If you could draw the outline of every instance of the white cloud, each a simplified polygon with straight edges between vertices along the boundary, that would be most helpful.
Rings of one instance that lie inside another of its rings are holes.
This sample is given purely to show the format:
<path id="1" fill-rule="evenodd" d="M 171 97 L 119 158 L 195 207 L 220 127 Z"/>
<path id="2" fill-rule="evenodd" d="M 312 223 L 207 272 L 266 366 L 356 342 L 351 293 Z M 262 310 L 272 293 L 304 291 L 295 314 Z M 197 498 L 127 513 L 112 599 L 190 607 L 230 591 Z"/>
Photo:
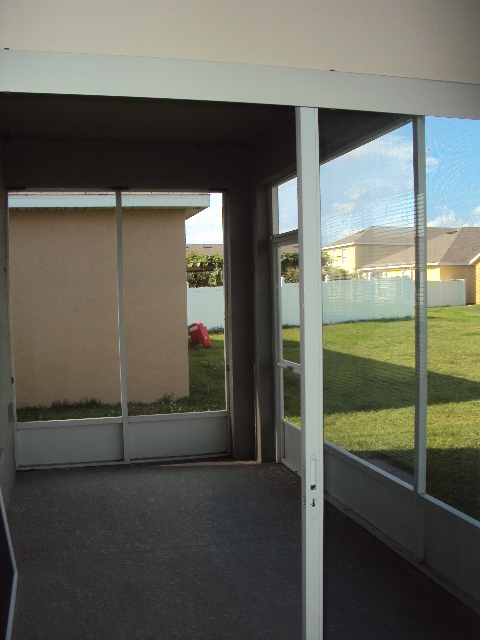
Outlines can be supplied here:
<path id="1" fill-rule="evenodd" d="M 351 153 L 352 155 L 371 156 L 380 156 L 397 159 L 411 161 L 413 154 L 413 144 L 412 140 L 398 134 L 390 133 L 355 149 Z"/>
<path id="2" fill-rule="evenodd" d="M 473 210 L 472 214 L 475 215 L 479 215 L 480 217 L 480 205 L 479 205 Z"/>
<path id="3" fill-rule="evenodd" d="M 441 215 L 436 218 L 432 220 L 427 222 L 427 226 L 432 227 L 453 227 L 458 226 L 455 213 L 453 210 L 450 210 L 445 206 Z"/>
<path id="4" fill-rule="evenodd" d="M 222 210 L 222 194 L 210 194 L 210 207 L 203 211 L 188 219 L 185 224 L 186 236 L 186 244 L 201 244 L 210 243 L 218 244 L 223 243 Z"/>
<path id="5" fill-rule="evenodd" d="M 433 156 L 427 156 L 426 159 L 426 164 L 427 168 L 437 166 L 440 162 L 441 161 L 437 158 Z"/>
<path id="6" fill-rule="evenodd" d="M 363 197 L 367 194 L 367 191 L 363 189 L 360 189 L 353 187 L 351 188 L 345 192 L 345 195 L 348 200 L 357 200 Z"/>
<path id="7" fill-rule="evenodd" d="M 332 204 L 332 209 L 336 212 L 344 214 L 351 213 L 355 208 L 355 203 L 353 202 L 346 202 L 344 203 L 336 202 Z"/>

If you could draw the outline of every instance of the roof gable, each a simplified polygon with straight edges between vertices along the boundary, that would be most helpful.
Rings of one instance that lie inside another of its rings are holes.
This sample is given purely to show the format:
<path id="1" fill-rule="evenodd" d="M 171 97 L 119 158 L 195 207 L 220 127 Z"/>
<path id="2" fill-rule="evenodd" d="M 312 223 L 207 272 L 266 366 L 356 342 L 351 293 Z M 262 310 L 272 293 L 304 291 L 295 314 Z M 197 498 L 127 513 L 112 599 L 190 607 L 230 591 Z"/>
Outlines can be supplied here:
<path id="1" fill-rule="evenodd" d="M 480 227 L 443 228 L 439 227 L 427 227 L 427 263 L 432 264 L 468 265 L 477 257 L 480 251 Z M 363 245 L 392 245 L 392 253 L 366 265 L 362 268 L 377 268 L 381 267 L 413 265 L 415 261 L 414 232 L 413 227 L 391 227 L 373 226 L 344 238 L 326 248 L 331 248 L 348 244 Z M 398 248 L 404 244 L 403 250 Z"/>

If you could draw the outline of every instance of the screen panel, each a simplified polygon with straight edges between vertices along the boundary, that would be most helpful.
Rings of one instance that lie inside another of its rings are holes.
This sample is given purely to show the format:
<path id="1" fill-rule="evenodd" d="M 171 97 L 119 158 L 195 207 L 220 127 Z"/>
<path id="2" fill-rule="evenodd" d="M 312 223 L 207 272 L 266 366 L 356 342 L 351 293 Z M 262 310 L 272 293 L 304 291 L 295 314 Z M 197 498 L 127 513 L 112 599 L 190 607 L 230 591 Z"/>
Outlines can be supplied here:
<path id="1" fill-rule="evenodd" d="M 17 421 L 53 420 L 115 416 L 120 416 L 120 376 L 117 289 L 115 199 L 112 193 L 41 193 L 9 194 L 9 240 L 10 286 Z"/>
<path id="2" fill-rule="evenodd" d="M 414 278 L 413 131 L 410 123 L 321 165 L 323 317 L 324 371 L 324 419 L 325 439 L 413 484 L 415 347 L 414 336 Z"/>
<path id="3" fill-rule="evenodd" d="M 427 489 L 428 494 L 480 521 L 480 378 L 478 364 L 480 347 L 480 121 L 427 117 L 426 122 L 427 173 L 427 244 L 428 330 Z"/>

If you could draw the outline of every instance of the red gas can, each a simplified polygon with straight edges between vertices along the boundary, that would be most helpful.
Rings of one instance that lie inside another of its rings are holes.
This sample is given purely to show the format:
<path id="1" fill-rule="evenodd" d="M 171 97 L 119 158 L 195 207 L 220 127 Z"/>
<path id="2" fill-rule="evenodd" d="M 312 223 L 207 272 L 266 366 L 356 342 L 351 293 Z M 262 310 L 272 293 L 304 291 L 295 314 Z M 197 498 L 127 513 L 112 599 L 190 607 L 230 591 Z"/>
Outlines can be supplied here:
<path id="1" fill-rule="evenodd" d="M 201 323 L 192 323 L 188 328 L 189 334 L 193 344 L 199 344 L 205 347 L 211 347 L 211 343 L 209 335 L 207 330 L 205 326 Z"/>

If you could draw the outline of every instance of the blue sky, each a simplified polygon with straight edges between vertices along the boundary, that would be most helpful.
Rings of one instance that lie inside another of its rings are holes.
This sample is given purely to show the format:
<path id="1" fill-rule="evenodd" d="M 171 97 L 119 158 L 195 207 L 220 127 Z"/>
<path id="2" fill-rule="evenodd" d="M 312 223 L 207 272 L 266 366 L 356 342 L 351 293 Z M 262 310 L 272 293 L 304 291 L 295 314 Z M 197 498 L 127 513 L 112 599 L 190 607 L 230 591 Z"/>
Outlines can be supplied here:
<path id="1" fill-rule="evenodd" d="M 212 243 L 219 244 L 223 243 L 222 216 L 222 193 L 212 193 L 210 196 L 210 207 L 196 215 L 186 221 L 186 244 L 201 244 Z"/>
<path id="2" fill-rule="evenodd" d="M 413 127 L 409 124 L 321 166 L 322 243 L 327 244 L 373 224 L 404 226 L 413 226 Z M 426 122 L 427 172 L 427 221 L 430 226 L 454 227 L 465 226 L 480 226 L 480 121 L 428 117 Z M 186 243 L 222 243 L 222 194 L 211 194 L 211 207 L 186 222 Z M 297 203 L 296 178 L 279 186 L 280 231 L 287 231 L 297 227 Z"/>
<path id="3" fill-rule="evenodd" d="M 404 226 L 413 226 L 413 127 L 409 124 L 343 156 L 326 163 L 321 168 L 322 244 L 327 244 L 373 224 Z M 427 173 L 427 223 L 432 226 L 452 227 L 467 226 L 480 226 L 480 122 L 445 118 L 426 118 Z M 282 232 L 297 227 L 296 179 L 279 187 L 280 228 Z"/>

